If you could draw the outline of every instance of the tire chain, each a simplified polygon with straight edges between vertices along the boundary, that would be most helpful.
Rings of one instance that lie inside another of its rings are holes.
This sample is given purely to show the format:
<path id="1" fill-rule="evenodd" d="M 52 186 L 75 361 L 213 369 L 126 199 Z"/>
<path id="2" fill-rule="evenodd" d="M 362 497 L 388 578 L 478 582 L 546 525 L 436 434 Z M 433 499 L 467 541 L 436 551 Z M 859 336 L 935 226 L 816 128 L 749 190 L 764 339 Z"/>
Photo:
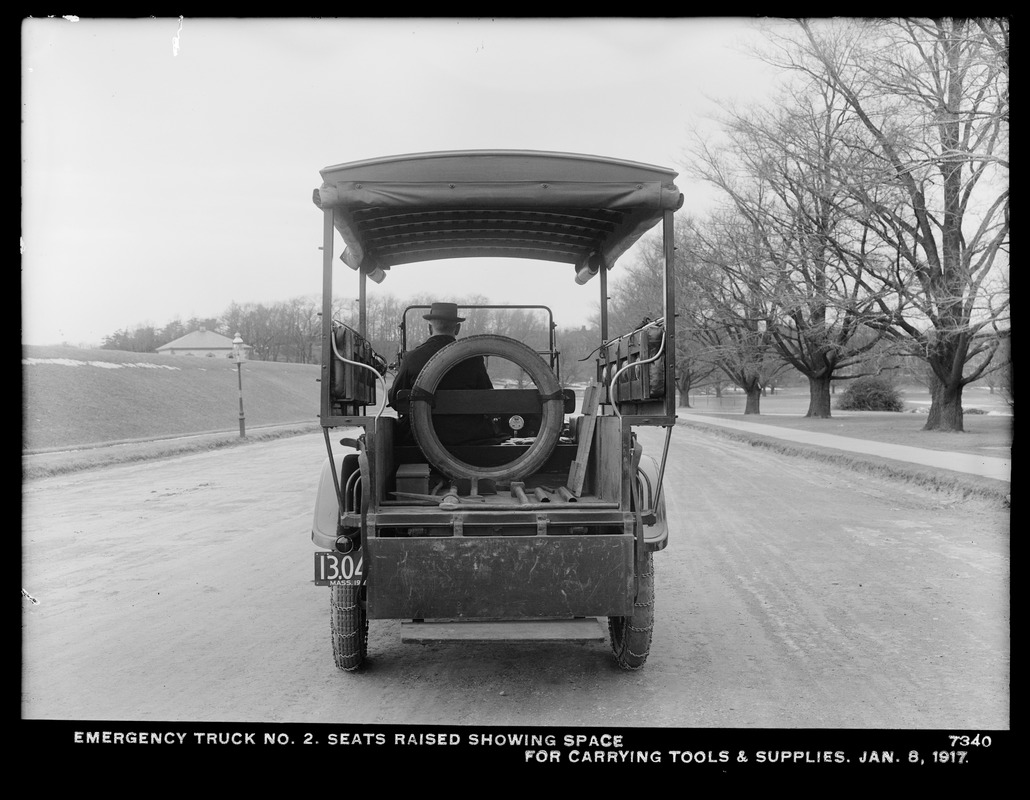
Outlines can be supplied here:
<path id="1" fill-rule="evenodd" d="M 363 639 L 364 645 L 367 649 L 368 622 L 366 618 L 362 627 L 349 633 L 343 633 L 338 631 L 340 617 L 349 614 L 359 613 L 360 607 L 360 599 L 349 605 L 343 605 L 335 602 L 334 598 L 331 594 L 330 598 L 331 604 L 330 627 L 333 640 L 334 659 L 341 670 L 346 671 L 356 671 L 364 664 L 365 654 L 359 652 L 363 644 L 351 645 L 353 651 L 338 655 L 343 649 L 343 640 L 354 639 L 360 635 Z M 341 662 L 353 660 L 357 658 L 357 663 L 350 665 L 342 665 Z"/>
<path id="2" fill-rule="evenodd" d="M 630 625 L 627 621 L 622 630 L 621 640 L 619 649 L 615 649 L 614 636 L 612 641 L 613 651 L 616 656 L 616 660 L 620 668 L 629 671 L 635 671 L 642 668 L 649 654 L 654 624 L 654 615 L 652 610 L 649 624 L 643 627 Z M 628 639 L 630 632 L 646 635 L 647 649 L 642 653 L 637 653 L 630 649 Z M 651 597 L 648 602 L 634 602 L 634 609 L 641 608 L 655 608 L 654 589 L 652 582 Z M 647 573 L 641 573 L 640 578 L 653 580 L 654 576 L 653 563 L 652 561 L 652 571 Z M 627 656 L 636 659 L 645 659 L 640 664 L 634 665 L 626 663 Z M 611 634 L 612 625 L 609 620 L 609 630 Z"/>

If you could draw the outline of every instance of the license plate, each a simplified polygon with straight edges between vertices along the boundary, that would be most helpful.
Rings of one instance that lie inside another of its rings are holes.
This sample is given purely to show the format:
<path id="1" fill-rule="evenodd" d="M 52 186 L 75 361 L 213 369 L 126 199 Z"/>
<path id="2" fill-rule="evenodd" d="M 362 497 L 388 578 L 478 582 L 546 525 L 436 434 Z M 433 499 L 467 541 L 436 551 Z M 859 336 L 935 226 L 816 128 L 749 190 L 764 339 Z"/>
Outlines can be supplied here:
<path id="1" fill-rule="evenodd" d="M 330 551 L 315 551 L 314 556 L 314 585 L 358 585 L 362 582 L 363 574 L 363 554 L 359 552 L 343 554 Z"/>

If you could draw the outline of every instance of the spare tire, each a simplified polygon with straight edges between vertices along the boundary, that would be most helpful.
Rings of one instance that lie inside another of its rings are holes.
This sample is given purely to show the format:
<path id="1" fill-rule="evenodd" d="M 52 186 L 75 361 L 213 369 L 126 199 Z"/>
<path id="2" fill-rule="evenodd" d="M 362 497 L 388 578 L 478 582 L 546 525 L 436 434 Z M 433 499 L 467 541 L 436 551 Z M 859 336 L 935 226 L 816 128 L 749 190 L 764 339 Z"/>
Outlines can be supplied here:
<path id="1" fill-rule="evenodd" d="M 548 459 L 557 443 L 564 418 L 564 401 L 558 381 L 539 354 L 522 342 L 508 337 L 487 334 L 465 337 L 447 345 L 433 355 L 420 372 L 413 386 L 410 410 L 411 429 L 416 442 L 429 462 L 450 478 L 484 479 L 499 482 L 518 480 L 538 470 Z M 492 355 L 511 361 L 523 369 L 533 381 L 541 395 L 542 415 L 539 432 L 527 451 L 508 463 L 490 467 L 471 465 L 455 457 L 441 442 L 433 425 L 431 404 L 424 400 L 434 393 L 443 377 L 457 364 L 470 358 Z"/>

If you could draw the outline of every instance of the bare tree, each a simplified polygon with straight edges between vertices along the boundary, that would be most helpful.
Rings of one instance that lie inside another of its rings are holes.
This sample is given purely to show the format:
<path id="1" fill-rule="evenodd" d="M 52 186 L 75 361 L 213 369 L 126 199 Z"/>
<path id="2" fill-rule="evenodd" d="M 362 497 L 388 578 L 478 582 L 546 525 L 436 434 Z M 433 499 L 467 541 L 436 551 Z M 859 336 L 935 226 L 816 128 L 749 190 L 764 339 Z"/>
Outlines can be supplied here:
<path id="1" fill-rule="evenodd" d="M 765 261 L 752 236 L 741 235 L 741 228 L 723 217 L 717 226 L 711 219 L 707 224 L 704 236 L 700 235 L 698 223 L 691 226 L 691 237 L 677 245 L 677 262 L 679 275 L 689 274 L 687 281 L 696 297 L 686 309 L 684 329 L 704 346 L 704 357 L 746 393 L 745 414 L 759 414 L 762 390 L 789 367 L 778 352 L 770 320 L 774 318 L 775 301 L 765 282 Z"/>
<path id="2" fill-rule="evenodd" d="M 620 332 L 632 331 L 645 322 L 659 318 L 662 314 L 664 301 L 664 245 L 660 236 L 649 236 L 642 241 L 639 260 L 629 265 L 613 283 L 610 293 L 609 323 L 612 330 Z M 706 343 L 682 325 L 677 329 L 676 354 L 676 385 L 679 406 L 690 407 L 690 392 L 694 387 L 707 381 L 720 370 L 717 359 L 711 358 Z M 691 280 L 690 250 L 686 243 L 691 224 L 690 217 L 679 217 L 675 224 L 675 238 L 678 243 L 674 264 L 676 278 L 675 305 L 677 315 L 685 320 L 691 317 L 693 308 L 705 299 L 703 294 L 696 292 Z"/>
<path id="3" fill-rule="evenodd" d="M 301 296 L 292 298 L 281 304 L 282 343 L 281 356 L 286 362 L 313 363 L 318 355 L 315 346 L 320 336 L 320 298 L 313 296 Z"/>
<path id="4" fill-rule="evenodd" d="M 226 329 L 240 334 L 242 339 L 252 348 L 251 357 L 257 360 L 275 360 L 279 334 L 273 306 L 257 303 L 238 304 L 233 302 L 222 317 Z"/>
<path id="5" fill-rule="evenodd" d="M 891 328 L 906 338 L 912 353 L 924 359 L 932 370 L 931 405 L 925 430 L 963 431 L 962 388 L 990 370 L 999 344 L 1007 336 L 1009 301 L 1004 274 L 1008 268 L 1009 218 L 1008 160 L 1009 34 L 1008 19 L 934 19 L 798 21 L 800 36 L 781 39 L 779 63 L 838 93 L 869 136 L 855 144 L 874 156 L 862 175 L 840 170 L 836 180 L 863 206 L 864 223 L 895 252 L 896 283 L 909 309 Z"/>
<path id="6" fill-rule="evenodd" d="M 101 349 L 119 350 L 129 352 L 154 352 L 162 343 L 160 334 L 152 324 L 141 324 L 132 329 L 120 329 L 115 332 L 104 337 L 101 345 Z"/>
<path id="7" fill-rule="evenodd" d="M 688 405 L 691 385 L 710 380 L 718 371 L 746 392 L 745 414 L 759 414 L 762 389 L 788 366 L 777 355 L 768 325 L 769 303 L 757 274 L 746 265 L 754 266 L 753 251 L 746 250 L 746 242 L 734 236 L 706 240 L 711 250 L 699 245 L 697 239 L 699 225 L 686 217 L 676 221 L 674 270 L 676 276 L 677 352 L 677 383 L 681 404 Z M 628 267 L 610 286 L 610 324 L 613 330 L 632 330 L 645 320 L 660 317 L 663 300 L 663 254 L 660 240 L 646 239 L 640 260 Z M 735 270 L 719 269 L 730 263 L 736 265 Z"/>
<path id="8" fill-rule="evenodd" d="M 665 255 L 661 237 L 651 235 L 642 240 L 638 259 L 621 270 L 609 286 L 609 330 L 620 335 L 634 331 L 642 325 L 662 316 L 664 305 Z M 679 393 L 679 406 L 690 408 L 690 392 L 693 387 L 711 379 L 719 370 L 718 362 L 708 357 L 706 346 L 681 325 L 677 328 L 676 349 L 676 388 Z M 687 216 L 676 219 L 676 239 L 680 244 L 674 264 L 673 277 L 676 283 L 675 292 L 677 317 L 688 318 L 692 306 L 698 302 L 698 296 L 691 288 L 686 260 L 690 251 L 682 245 L 691 221 Z M 593 328 L 599 327 L 599 315 L 594 319 Z"/>
<path id="9" fill-rule="evenodd" d="M 559 380 L 563 386 L 579 381 L 587 381 L 596 378 L 596 362 L 594 358 L 600 342 L 600 332 L 596 326 L 583 325 L 578 328 L 568 327 L 559 327 L 556 331 L 557 346 L 559 351 Z"/>
<path id="10" fill-rule="evenodd" d="M 722 121 L 726 142 L 721 148 L 699 140 L 693 148 L 690 170 L 722 191 L 733 209 L 714 213 L 705 224 L 694 225 L 693 244 L 700 257 L 738 281 L 749 283 L 764 300 L 766 330 L 783 358 L 808 379 L 810 388 L 809 417 L 831 417 L 831 382 L 844 376 L 855 377 L 853 370 L 903 312 L 905 299 L 894 284 L 893 263 L 883 241 L 860 222 L 863 206 L 838 184 L 837 175 L 862 173 L 870 156 L 855 146 L 855 121 L 835 90 L 818 84 L 792 88 L 772 107 L 727 112 Z"/>

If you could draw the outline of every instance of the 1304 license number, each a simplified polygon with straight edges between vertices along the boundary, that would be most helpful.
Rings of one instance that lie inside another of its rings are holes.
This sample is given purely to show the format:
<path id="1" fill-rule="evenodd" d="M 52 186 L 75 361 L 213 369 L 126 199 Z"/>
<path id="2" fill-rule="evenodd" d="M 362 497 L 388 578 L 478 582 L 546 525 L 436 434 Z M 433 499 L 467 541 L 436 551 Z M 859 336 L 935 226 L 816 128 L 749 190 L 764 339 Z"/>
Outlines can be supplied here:
<path id="1" fill-rule="evenodd" d="M 314 585 L 359 585 L 362 581 L 363 557 L 361 553 L 352 553 L 342 554 L 330 551 L 316 551 L 314 563 Z"/>

